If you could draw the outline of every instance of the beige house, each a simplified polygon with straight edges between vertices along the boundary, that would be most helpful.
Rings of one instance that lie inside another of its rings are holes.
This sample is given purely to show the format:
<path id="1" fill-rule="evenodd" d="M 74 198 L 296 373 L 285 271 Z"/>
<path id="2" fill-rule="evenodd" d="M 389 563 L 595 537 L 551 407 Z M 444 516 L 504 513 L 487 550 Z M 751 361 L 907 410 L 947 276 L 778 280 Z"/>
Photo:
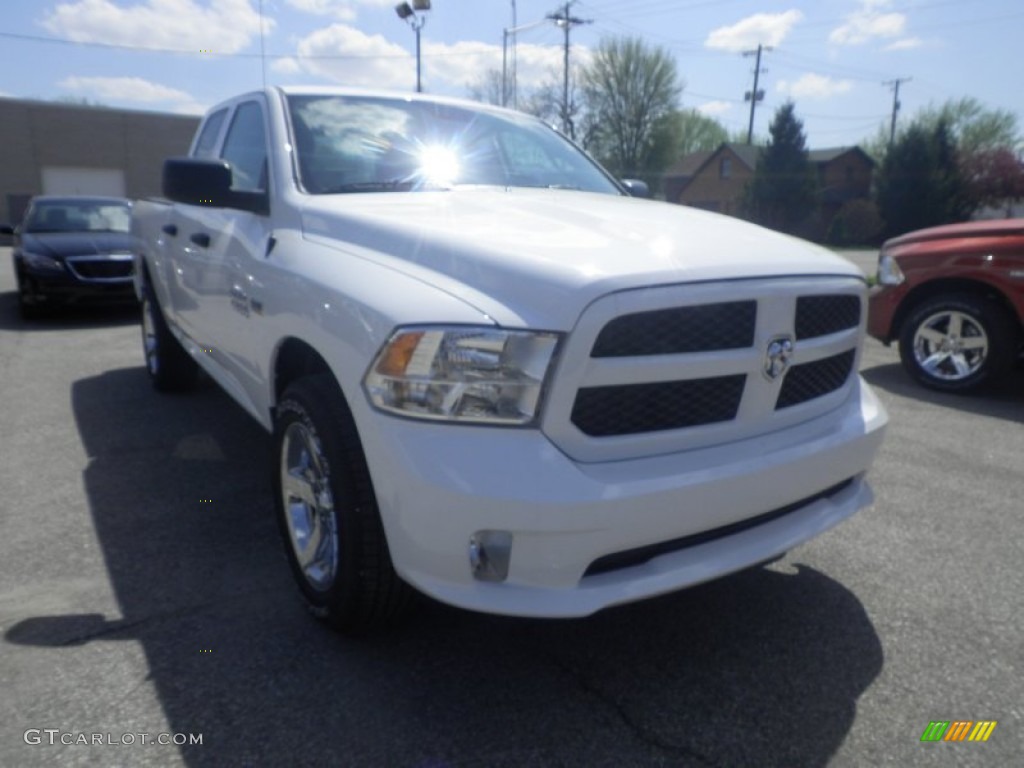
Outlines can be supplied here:
<path id="1" fill-rule="evenodd" d="M 737 215 L 745 186 L 752 179 L 761 148 L 743 144 L 724 143 L 713 151 L 694 153 L 684 158 L 667 172 L 665 180 L 666 200 L 728 215 Z M 874 164 L 870 157 L 858 147 L 841 147 L 808 151 L 808 158 L 817 170 L 821 193 L 821 212 L 825 228 L 847 200 L 869 198 Z"/>
<path id="2" fill-rule="evenodd" d="M 199 117 L 39 101 L 0 98 L 0 223 L 18 223 L 31 196 L 39 194 L 96 194 L 137 198 L 160 194 L 163 160 L 169 156 L 186 154 Z"/>

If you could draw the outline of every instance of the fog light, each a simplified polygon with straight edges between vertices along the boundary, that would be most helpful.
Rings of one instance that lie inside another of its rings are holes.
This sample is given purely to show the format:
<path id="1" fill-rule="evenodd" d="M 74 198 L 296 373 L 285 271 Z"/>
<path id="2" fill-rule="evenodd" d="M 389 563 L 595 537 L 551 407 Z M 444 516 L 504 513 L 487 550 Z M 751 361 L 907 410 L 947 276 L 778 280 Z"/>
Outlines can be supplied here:
<path id="1" fill-rule="evenodd" d="M 471 535 L 468 546 L 468 555 L 472 574 L 477 580 L 492 582 L 502 582 L 507 578 L 512 544 L 512 533 L 505 531 L 479 531 Z"/>

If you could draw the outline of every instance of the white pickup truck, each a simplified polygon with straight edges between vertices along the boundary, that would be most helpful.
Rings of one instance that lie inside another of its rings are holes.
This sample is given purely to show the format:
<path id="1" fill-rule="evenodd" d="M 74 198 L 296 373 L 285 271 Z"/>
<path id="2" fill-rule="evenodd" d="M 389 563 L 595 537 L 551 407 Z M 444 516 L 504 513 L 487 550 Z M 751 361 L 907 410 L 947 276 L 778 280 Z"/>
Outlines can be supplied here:
<path id="1" fill-rule="evenodd" d="M 455 100 L 324 88 L 270 88 L 220 103 L 203 119 L 188 156 L 164 165 L 164 200 L 140 201 L 133 210 L 137 292 L 143 304 L 143 338 L 148 371 L 157 390 L 187 389 L 200 367 L 273 435 L 274 499 L 289 560 L 303 594 L 315 613 L 343 631 L 357 632 L 394 620 L 413 587 L 446 603 L 480 611 L 523 616 L 570 617 L 686 587 L 775 558 L 855 513 L 873 499 L 864 477 L 884 435 L 887 414 L 857 372 L 865 323 L 866 282 L 858 269 L 823 249 L 728 217 L 637 198 L 555 130 L 526 115 Z"/>

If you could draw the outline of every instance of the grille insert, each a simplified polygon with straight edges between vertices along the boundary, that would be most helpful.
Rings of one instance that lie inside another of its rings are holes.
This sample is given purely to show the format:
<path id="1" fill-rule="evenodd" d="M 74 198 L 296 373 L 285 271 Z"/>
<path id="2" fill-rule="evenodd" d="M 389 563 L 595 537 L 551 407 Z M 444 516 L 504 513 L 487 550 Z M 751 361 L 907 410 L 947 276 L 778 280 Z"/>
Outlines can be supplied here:
<path id="1" fill-rule="evenodd" d="M 776 403 L 776 410 L 791 407 L 828 394 L 842 387 L 852 370 L 856 350 L 852 350 L 820 360 L 795 366 L 787 373 Z"/>
<path id="2" fill-rule="evenodd" d="M 835 294 L 831 295 L 803 296 L 797 299 L 795 326 L 795 333 L 798 340 L 822 336 L 858 327 L 860 322 L 861 306 L 859 297 L 854 295 Z"/>
<path id="3" fill-rule="evenodd" d="M 107 280 L 126 279 L 133 276 L 133 262 L 131 258 L 119 259 L 85 258 L 75 258 L 66 260 L 69 267 L 80 278 L 90 280 Z"/>
<path id="4" fill-rule="evenodd" d="M 615 436 L 683 428 L 733 420 L 736 416 L 744 390 L 746 375 L 739 374 L 704 379 L 583 388 L 578 391 L 570 420 L 585 434 L 595 437 Z"/>
<path id="5" fill-rule="evenodd" d="M 754 339 L 757 306 L 754 300 L 681 307 L 629 314 L 614 318 L 603 328 L 594 344 L 591 354 L 593 358 L 676 354 L 751 347 Z"/>

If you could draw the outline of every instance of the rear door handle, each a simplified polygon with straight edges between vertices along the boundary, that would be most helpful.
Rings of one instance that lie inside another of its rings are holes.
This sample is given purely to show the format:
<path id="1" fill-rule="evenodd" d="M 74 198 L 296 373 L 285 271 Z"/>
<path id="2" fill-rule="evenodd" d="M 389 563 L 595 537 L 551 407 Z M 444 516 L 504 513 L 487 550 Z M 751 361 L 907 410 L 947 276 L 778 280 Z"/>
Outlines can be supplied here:
<path id="1" fill-rule="evenodd" d="M 166 234 L 170 236 L 176 236 L 178 232 L 178 227 L 174 224 L 166 224 L 162 226 L 162 231 Z"/>
<path id="2" fill-rule="evenodd" d="M 200 247 L 205 248 L 209 247 L 211 240 L 209 234 L 201 232 L 190 235 L 190 239 L 192 243 Z"/>

